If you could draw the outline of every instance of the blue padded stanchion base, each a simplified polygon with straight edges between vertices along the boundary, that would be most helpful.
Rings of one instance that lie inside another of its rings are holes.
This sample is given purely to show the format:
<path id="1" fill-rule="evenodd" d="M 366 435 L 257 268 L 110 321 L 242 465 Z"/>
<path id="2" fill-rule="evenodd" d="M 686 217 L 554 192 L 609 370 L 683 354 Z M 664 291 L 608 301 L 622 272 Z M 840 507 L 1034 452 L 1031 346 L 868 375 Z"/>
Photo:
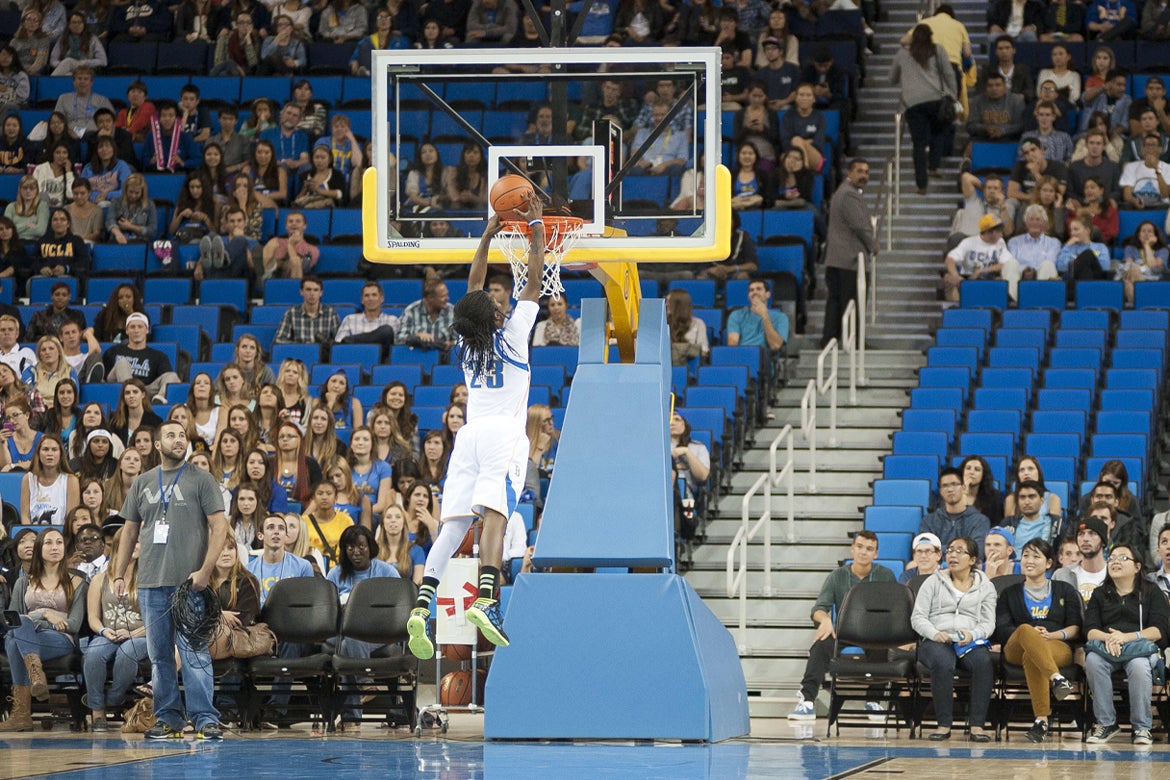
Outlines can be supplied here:
<path id="1" fill-rule="evenodd" d="M 505 624 L 512 645 L 496 651 L 487 682 L 484 733 L 487 739 L 675 739 L 716 742 L 750 733 L 745 680 L 733 638 L 683 578 L 675 574 L 568 574 L 542 573 L 520 575 L 512 593 Z"/>

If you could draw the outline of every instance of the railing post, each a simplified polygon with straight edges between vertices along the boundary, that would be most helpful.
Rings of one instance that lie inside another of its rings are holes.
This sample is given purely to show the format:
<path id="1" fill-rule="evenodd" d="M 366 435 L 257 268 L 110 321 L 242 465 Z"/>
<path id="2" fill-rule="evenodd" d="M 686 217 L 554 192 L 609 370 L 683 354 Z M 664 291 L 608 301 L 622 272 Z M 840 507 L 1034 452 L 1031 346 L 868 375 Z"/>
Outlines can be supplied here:
<path id="1" fill-rule="evenodd" d="M 830 447 L 837 447 L 836 428 L 837 404 L 838 366 L 838 343 L 835 337 L 823 348 L 818 356 L 817 365 L 817 392 L 823 395 L 828 391 L 830 398 L 830 423 L 828 443 Z M 827 356 L 831 357 L 831 367 L 829 377 L 824 377 L 824 364 Z"/>
<path id="2" fill-rule="evenodd" d="M 866 274 L 866 260 L 864 252 L 859 252 L 857 282 L 857 288 L 855 298 L 857 302 L 857 319 L 858 323 L 857 332 L 858 372 L 858 384 L 863 387 L 868 383 L 865 371 L 866 341 L 866 322 L 865 317 L 867 305 L 866 298 L 867 285 Z"/>
<path id="3" fill-rule="evenodd" d="M 843 345 L 848 358 L 850 373 L 850 405 L 857 405 L 857 305 L 856 300 L 849 300 L 842 318 Z"/>
<path id="4" fill-rule="evenodd" d="M 816 417 L 817 407 L 816 398 L 817 392 L 815 380 L 810 379 L 807 385 L 801 401 L 801 416 L 802 422 L 801 429 L 809 448 L 809 480 L 806 490 L 810 493 L 815 493 L 817 489 L 815 484 L 816 474 Z"/>
<path id="5" fill-rule="evenodd" d="M 902 151 L 901 144 L 903 113 L 900 111 L 894 113 L 894 160 L 893 183 L 894 212 L 900 215 L 901 172 L 902 168 Z"/>

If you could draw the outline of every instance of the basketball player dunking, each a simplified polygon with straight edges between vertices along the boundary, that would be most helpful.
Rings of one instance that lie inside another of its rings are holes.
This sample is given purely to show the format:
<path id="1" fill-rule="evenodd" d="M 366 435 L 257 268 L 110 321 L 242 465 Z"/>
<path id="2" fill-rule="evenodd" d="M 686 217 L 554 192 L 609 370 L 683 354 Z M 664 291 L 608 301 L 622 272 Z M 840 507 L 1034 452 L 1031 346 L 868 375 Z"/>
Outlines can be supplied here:
<path id="1" fill-rule="evenodd" d="M 460 430 L 448 465 L 439 533 L 429 553 L 416 605 L 407 623 L 410 650 L 418 659 L 431 659 L 435 649 L 427 633 L 429 607 L 445 568 L 477 516 L 484 520 L 480 543 L 481 567 L 478 598 L 465 614 L 495 646 L 509 645 L 497 598 L 505 526 L 523 489 L 528 449 L 526 426 L 530 379 L 528 340 L 538 314 L 545 244 L 541 202 L 533 195 L 526 211 L 517 210 L 518 216 L 530 224 L 531 241 L 528 257 L 528 277 L 512 315 L 506 317 L 484 288 L 490 239 L 502 228 L 498 216 L 491 216 L 469 269 L 468 292 L 455 304 L 453 328 L 459 336 L 456 348 L 463 367 L 468 391 L 467 424 Z"/>

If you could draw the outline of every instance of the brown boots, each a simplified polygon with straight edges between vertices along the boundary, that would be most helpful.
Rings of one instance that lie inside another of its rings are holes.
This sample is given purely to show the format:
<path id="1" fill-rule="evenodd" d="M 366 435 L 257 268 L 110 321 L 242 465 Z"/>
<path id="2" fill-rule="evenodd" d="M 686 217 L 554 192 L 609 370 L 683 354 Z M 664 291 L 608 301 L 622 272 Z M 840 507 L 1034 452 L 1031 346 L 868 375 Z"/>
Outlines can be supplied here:
<path id="1" fill-rule="evenodd" d="M 49 697 L 49 688 L 40 657 L 31 653 L 23 656 L 23 660 L 30 679 L 31 696 L 38 701 L 47 701 Z"/>
<path id="2" fill-rule="evenodd" d="M 33 722 L 31 716 L 31 692 L 29 686 L 13 686 L 13 694 L 10 700 L 12 704 L 12 710 L 7 720 L 0 724 L 0 732 L 25 732 L 33 729 Z"/>

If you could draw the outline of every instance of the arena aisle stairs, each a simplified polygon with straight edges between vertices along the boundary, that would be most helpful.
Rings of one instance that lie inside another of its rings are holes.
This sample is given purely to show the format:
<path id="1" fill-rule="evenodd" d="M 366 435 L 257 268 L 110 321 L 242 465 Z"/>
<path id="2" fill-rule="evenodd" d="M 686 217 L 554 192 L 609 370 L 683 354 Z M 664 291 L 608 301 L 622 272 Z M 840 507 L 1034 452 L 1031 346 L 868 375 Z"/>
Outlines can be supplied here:
<path id="1" fill-rule="evenodd" d="M 747 652 L 741 654 L 753 717 L 784 717 L 792 708 L 812 638 L 811 607 L 827 574 L 848 554 L 849 535 L 863 527 L 860 508 L 871 503 L 871 482 L 881 475 L 881 457 L 890 452 L 890 434 L 901 425 L 897 414 L 907 403 L 907 390 L 917 384 L 916 371 L 926 360 L 918 351 L 871 351 L 867 360 L 868 386 L 858 388 L 858 405 L 849 405 L 848 372 L 842 359 L 838 400 L 838 447 L 829 448 L 827 399 L 819 401 L 815 493 L 808 492 L 809 462 L 807 445 L 800 435 L 800 399 L 809 380 L 815 377 L 818 352 L 805 349 L 791 372 L 789 386 L 780 392 L 769 424 L 757 431 L 753 447 L 745 453 L 743 465 L 732 477 L 731 490 L 722 498 L 718 516 L 709 523 L 707 542 L 694 550 L 694 566 L 686 577 L 717 615 L 735 633 L 738 626 L 738 599 L 727 598 L 726 561 L 729 546 L 741 522 L 742 499 L 760 474 L 768 470 L 770 444 L 787 423 L 797 431 L 794 511 L 798 543 L 787 543 L 786 512 L 782 489 L 773 490 L 773 586 L 779 594 L 763 596 L 763 556 L 762 533 L 749 546 Z M 753 499 L 748 507 L 754 519 L 763 511 L 763 499 Z"/>
<path id="2" fill-rule="evenodd" d="M 893 246 L 887 246 L 885 228 L 881 233 L 882 250 L 877 265 L 877 323 L 866 336 L 870 349 L 924 349 L 930 346 L 932 335 L 941 318 L 942 302 L 938 293 L 942 254 L 952 218 L 960 199 L 957 184 L 959 156 L 944 157 L 940 178 L 931 180 L 927 196 L 919 196 L 915 189 L 909 134 L 903 132 L 901 210 L 893 221 Z M 860 110 L 851 127 L 856 150 L 870 162 L 871 180 L 865 194 L 871 210 L 876 203 L 886 158 L 894 154 L 894 113 L 898 110 L 900 89 L 890 84 L 890 69 L 901 36 L 915 24 L 920 7 L 928 5 L 917 0 L 882 0 L 881 7 L 888 17 L 875 26 L 880 52 L 866 57 L 867 76 L 859 92 Z M 979 63 L 987 59 L 982 52 L 985 35 L 984 4 L 955 2 L 956 14 L 969 30 Z M 818 340 L 822 329 L 824 305 L 823 267 L 820 268 L 816 299 L 809 303 L 806 336 Z"/>

